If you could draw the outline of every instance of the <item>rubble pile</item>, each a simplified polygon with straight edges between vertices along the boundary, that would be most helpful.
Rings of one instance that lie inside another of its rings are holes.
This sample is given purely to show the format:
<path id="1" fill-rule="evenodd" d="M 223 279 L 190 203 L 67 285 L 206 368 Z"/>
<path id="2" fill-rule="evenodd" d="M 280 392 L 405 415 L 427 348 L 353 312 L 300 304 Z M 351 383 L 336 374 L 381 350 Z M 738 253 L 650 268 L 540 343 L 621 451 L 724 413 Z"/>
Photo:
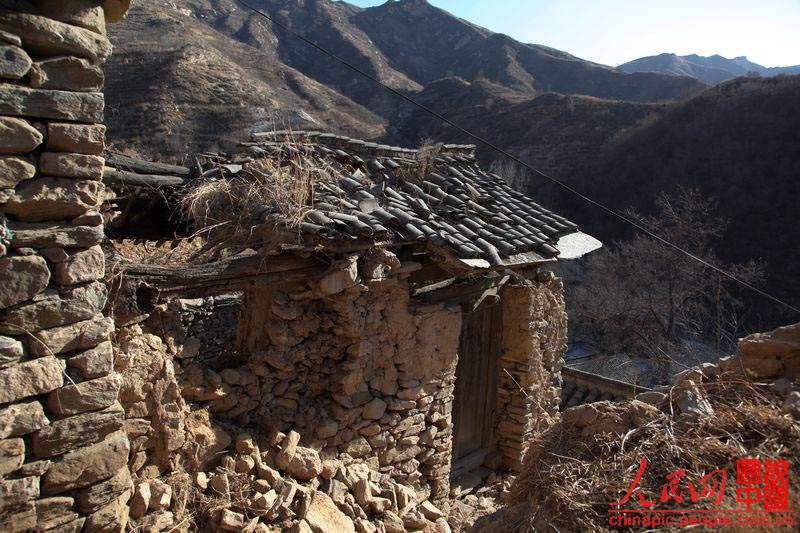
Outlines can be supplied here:
<path id="1" fill-rule="evenodd" d="M 249 434 L 241 433 L 235 437 L 232 451 L 221 456 L 218 466 L 209 472 L 199 471 L 191 476 L 193 499 L 191 503 L 203 518 L 197 525 L 229 531 L 271 531 L 358 532 L 450 531 L 444 513 L 411 486 L 370 468 L 366 463 L 354 461 L 346 465 L 340 460 L 298 444 L 301 435 L 293 431 L 286 434 L 275 432 L 267 439 L 261 439 L 263 447 Z M 170 507 L 171 488 L 162 481 L 142 479 L 137 484 L 131 503 L 131 517 L 135 522 L 150 513 L 141 524 L 150 526 L 162 520 L 166 523 L 173 519 L 164 511 Z"/>
<path id="2" fill-rule="evenodd" d="M 683 480 L 696 481 L 711 471 L 720 469 L 735 477 L 737 460 L 745 458 L 788 461 L 792 468 L 800 454 L 800 323 L 766 333 L 752 335 L 741 340 L 737 354 L 722 359 L 716 364 L 707 363 L 677 374 L 672 387 L 665 391 L 648 391 L 629 401 L 614 403 L 607 401 L 587 404 L 565 410 L 562 421 L 532 440 L 523 469 L 513 485 L 505 508 L 478 521 L 472 531 L 490 532 L 542 530 L 548 528 L 610 531 L 607 510 L 624 496 L 644 457 L 649 463 L 637 487 L 665 509 L 685 508 L 709 508 L 710 500 L 658 503 L 667 474 L 682 471 Z M 744 503 L 738 502 L 735 488 L 727 487 L 720 504 L 727 509 L 744 509 Z M 796 508 L 800 500 L 800 482 L 793 476 L 790 480 L 788 509 Z"/>

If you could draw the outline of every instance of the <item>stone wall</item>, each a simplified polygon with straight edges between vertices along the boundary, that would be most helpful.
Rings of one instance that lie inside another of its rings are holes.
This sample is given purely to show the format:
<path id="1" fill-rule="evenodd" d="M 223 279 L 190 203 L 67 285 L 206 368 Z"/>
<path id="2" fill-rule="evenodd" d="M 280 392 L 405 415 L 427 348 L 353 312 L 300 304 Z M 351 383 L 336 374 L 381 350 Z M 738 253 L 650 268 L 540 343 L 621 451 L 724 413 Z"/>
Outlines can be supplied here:
<path id="1" fill-rule="evenodd" d="M 519 470 L 526 446 L 534 432 L 543 430 L 558 417 L 561 390 L 560 375 L 567 343 L 566 315 L 561 281 L 548 273 L 541 273 L 538 281 L 525 284 L 507 285 L 500 293 L 504 320 L 500 363 L 497 406 L 498 418 L 497 432 L 499 449 L 503 456 L 503 465 L 510 469 Z"/>
<path id="2" fill-rule="evenodd" d="M 175 488 L 186 474 L 212 480 L 195 486 L 195 501 L 224 496 L 235 476 L 249 476 L 248 487 L 261 479 L 263 494 L 278 496 L 285 485 L 297 487 L 291 497 L 286 495 L 257 512 L 248 507 L 239 511 L 278 525 L 306 491 L 319 489 L 352 521 L 370 523 L 392 513 L 423 525 L 426 519 L 411 511 L 426 500 L 442 503 L 448 498 L 451 439 L 450 416 L 462 311 L 442 304 L 416 305 L 410 301 L 408 281 L 402 278 L 361 279 L 352 258 L 352 269 L 347 265 L 318 282 L 254 290 L 245 295 L 241 311 L 238 346 L 213 348 L 232 357 L 208 359 L 196 337 L 186 333 L 202 329 L 197 319 L 218 317 L 207 300 L 175 301 L 158 307 L 145 323 L 120 330 L 116 366 L 125 378 L 120 392 L 132 451 L 130 465 L 138 488 L 171 478 Z M 174 520 L 178 503 L 154 508 L 148 501 L 143 510 L 140 503 L 133 515 L 140 527 Z M 237 453 L 243 431 L 255 442 L 258 453 Z M 372 482 L 372 491 L 356 493 L 355 484 L 363 477 Z"/>
<path id="3" fill-rule="evenodd" d="M 120 393 L 132 450 L 129 466 L 137 484 L 131 510 L 135 528 L 181 522 L 192 505 L 203 507 L 206 521 L 233 529 L 261 523 L 275 531 L 309 521 L 312 500 L 360 531 L 374 531 L 373 527 L 414 529 L 434 526 L 448 504 L 453 432 L 451 415 L 463 311 L 459 304 L 423 304 L 411 298 L 407 275 L 373 277 L 362 260 L 351 256 L 320 281 L 251 290 L 241 300 L 237 342 L 208 348 L 220 354 L 208 359 L 197 336 L 207 318 L 214 330 L 238 315 L 224 305 L 229 299 L 178 300 L 159 306 L 144 323 L 120 330 L 115 365 L 124 378 Z M 501 293 L 504 317 L 497 415 L 498 444 L 507 467 L 517 467 L 523 455 L 523 441 L 558 413 L 560 357 L 565 347 L 565 320 L 560 282 L 544 275 L 544 281 L 505 287 Z M 229 514 L 207 511 L 213 501 L 224 501 Z"/>
<path id="4" fill-rule="evenodd" d="M 129 441 L 123 429 L 123 411 L 116 398 L 121 378 L 112 371 L 112 322 L 102 314 L 108 296 L 104 278 L 104 257 L 99 245 L 103 237 L 103 220 L 98 211 L 105 191 L 101 182 L 104 144 L 102 63 L 112 51 L 105 33 L 105 13 L 100 1 L 74 0 L 67 2 L 4 2 L 0 17 L 0 273 L 0 531 L 121 531 L 125 526 L 131 486 L 127 468 Z M 110 14 L 116 18 L 124 13 L 125 2 L 116 1 Z"/>
<path id="5" fill-rule="evenodd" d="M 181 351 L 176 355 L 181 359 L 192 359 L 211 369 L 215 370 L 233 366 L 240 359 L 237 343 L 239 325 L 242 306 L 242 295 L 237 293 L 202 298 L 188 299 L 176 299 L 169 302 L 165 313 L 160 314 L 161 319 L 170 320 L 169 324 L 156 325 L 151 322 L 152 329 L 160 329 L 169 336 L 170 342 L 177 346 L 181 346 Z"/>
<path id="6" fill-rule="evenodd" d="M 383 250 L 341 258 L 330 274 L 319 281 L 254 290 L 245 295 L 241 307 L 233 297 L 174 301 L 160 306 L 144 323 L 117 328 L 104 311 L 108 299 L 103 251 L 102 184 L 104 138 L 101 64 L 111 52 L 104 23 L 124 14 L 127 0 L 10 1 L 0 11 L 0 282 L 0 529 L 4 531 L 123 531 L 131 516 L 135 530 L 184 529 L 203 524 L 211 529 L 266 530 L 361 531 L 448 530 L 438 506 L 447 505 L 452 444 L 451 414 L 462 317 L 460 306 L 412 301 L 407 274 L 387 274 L 401 265 L 395 256 Z M 526 437 L 557 410 L 558 359 L 564 347 L 564 319 L 559 282 L 549 280 L 502 290 L 504 325 L 498 401 L 498 444 L 508 466 L 517 466 Z"/>
<path id="7" fill-rule="evenodd" d="M 449 422 L 461 321 L 460 309 L 444 305 L 416 306 L 409 302 L 409 287 L 404 281 L 387 279 L 354 286 L 343 291 L 334 298 L 293 292 L 249 295 L 246 307 L 249 319 L 259 317 L 252 300 L 270 305 L 265 336 L 245 339 L 252 347 L 249 369 L 260 378 L 258 386 L 262 396 L 249 411 L 256 420 L 269 420 L 269 429 L 284 431 L 294 429 L 301 434 L 306 445 L 318 448 L 324 456 L 339 457 L 346 463 L 352 458 L 367 462 L 374 469 L 423 487 L 436 502 L 446 499 L 448 492 L 450 433 Z M 243 423 L 248 414 L 240 413 L 242 402 L 226 412 L 224 400 L 215 400 L 223 406 L 219 411 L 221 417 L 235 416 Z"/>

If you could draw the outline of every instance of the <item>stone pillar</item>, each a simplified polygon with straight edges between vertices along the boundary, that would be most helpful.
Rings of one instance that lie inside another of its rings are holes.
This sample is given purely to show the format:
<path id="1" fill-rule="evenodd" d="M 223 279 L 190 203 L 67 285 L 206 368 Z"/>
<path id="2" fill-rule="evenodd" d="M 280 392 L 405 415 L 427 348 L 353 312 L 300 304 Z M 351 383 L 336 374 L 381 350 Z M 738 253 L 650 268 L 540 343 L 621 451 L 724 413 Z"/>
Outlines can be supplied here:
<path id="1" fill-rule="evenodd" d="M 92 530 L 121 531 L 126 526 L 130 481 L 127 468 L 129 444 L 123 429 L 123 412 L 117 400 L 120 378 L 112 371 L 111 319 L 103 315 L 108 293 L 104 282 L 103 221 L 99 211 L 105 191 L 102 182 L 104 140 L 102 64 L 112 50 L 105 33 L 105 14 L 101 0 L 5 2 L 0 15 L 0 271 L 0 531 Z M 126 1 L 112 1 L 116 18 L 124 12 Z"/>
<path id="2" fill-rule="evenodd" d="M 557 417 L 560 397 L 560 371 L 566 346 L 566 314 L 564 309 L 563 288 L 561 280 L 551 279 L 543 282 L 533 281 L 524 285 L 507 285 L 501 292 L 502 311 L 504 319 L 502 337 L 502 354 L 499 362 L 497 411 L 498 415 L 498 447 L 503 457 L 503 466 L 517 471 L 521 466 L 528 442 L 533 434 L 544 429 Z"/>

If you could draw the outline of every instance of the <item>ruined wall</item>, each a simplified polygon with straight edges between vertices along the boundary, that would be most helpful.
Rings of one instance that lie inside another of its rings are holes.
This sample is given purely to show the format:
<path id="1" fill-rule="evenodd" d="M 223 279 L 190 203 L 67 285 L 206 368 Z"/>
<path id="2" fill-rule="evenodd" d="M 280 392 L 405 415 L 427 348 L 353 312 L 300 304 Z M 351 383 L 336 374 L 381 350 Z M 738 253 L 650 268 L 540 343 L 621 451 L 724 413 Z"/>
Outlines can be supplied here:
<path id="1" fill-rule="evenodd" d="M 508 285 L 500 293 L 504 320 L 500 363 L 497 407 L 498 417 L 498 447 L 503 456 L 503 465 L 518 471 L 528 442 L 534 433 L 546 429 L 558 416 L 561 390 L 560 375 L 567 343 L 567 322 L 561 281 L 549 273 L 541 273 L 535 283 Z"/>
<path id="2" fill-rule="evenodd" d="M 441 305 L 417 305 L 410 300 L 407 280 L 399 278 L 368 279 L 358 272 L 353 262 L 320 281 L 251 291 L 245 296 L 239 319 L 239 345 L 215 348 L 231 357 L 209 359 L 191 331 L 203 330 L 196 318 L 217 316 L 207 300 L 176 301 L 160 306 L 145 323 L 120 330 L 116 367 L 125 377 L 120 393 L 132 450 L 130 466 L 137 484 L 131 515 L 138 527 L 167 523 L 186 511 L 172 488 L 165 505 L 153 503 L 152 489 L 164 481 L 176 488 L 191 474 L 195 500 L 231 497 L 231 487 L 247 483 L 251 506 L 230 505 L 234 511 L 275 525 L 309 511 L 298 507 L 304 494 L 318 490 L 353 523 L 369 523 L 395 516 L 397 521 L 424 526 L 434 523 L 416 510 L 425 500 L 446 501 L 449 490 L 452 398 L 462 310 Z M 442 518 L 431 508 L 426 508 L 428 518 Z M 254 446 L 238 446 L 241 439 L 254 441 Z M 218 513 L 212 519 L 217 524 L 224 519 Z"/>
<path id="3" fill-rule="evenodd" d="M 302 299 L 302 293 L 274 294 L 271 300 L 270 318 L 266 324 L 268 338 L 256 346 L 248 365 L 259 378 L 259 388 L 264 396 L 250 412 L 260 420 L 269 420 L 274 429 L 299 431 L 307 445 L 319 448 L 324 456 L 341 457 L 345 463 L 352 458 L 368 462 L 375 471 L 391 472 L 394 477 L 430 487 L 434 501 L 445 498 L 448 491 L 450 433 L 449 421 L 461 320 L 460 309 L 447 309 L 443 304 L 422 307 L 410 305 L 408 284 L 394 280 L 381 280 L 347 289 L 333 298 Z M 251 295 L 265 303 L 264 295 Z M 225 417 L 232 411 L 221 411 L 220 416 Z M 246 417 L 233 410 L 234 416 Z"/>
<path id="4" fill-rule="evenodd" d="M 167 306 L 166 312 L 160 314 L 160 320 L 170 320 L 170 324 L 152 324 L 153 328 L 167 334 L 172 345 L 181 347 L 177 355 L 181 359 L 191 359 L 211 369 L 220 369 L 235 366 L 237 361 L 241 361 L 237 345 L 239 325 L 243 299 L 241 294 L 236 293 L 202 298 L 172 300 Z"/>
<path id="5" fill-rule="evenodd" d="M 121 379 L 112 371 L 111 320 L 102 316 L 107 296 L 104 275 L 104 257 L 99 245 L 103 237 L 103 220 L 98 210 L 103 198 L 102 178 L 104 138 L 101 65 L 112 50 L 105 33 L 106 16 L 121 17 L 126 3 L 118 0 L 107 14 L 99 1 L 74 0 L 67 2 L 6 2 L 2 5 L 24 11 L 0 11 L 0 530 L 121 531 L 125 526 L 131 484 L 126 465 L 129 444 L 123 427 L 123 412 L 116 398 Z"/>
<path id="6" fill-rule="evenodd" d="M 125 376 L 120 393 L 132 450 L 130 465 L 136 485 L 130 511 L 135 526 L 145 529 L 180 522 L 195 505 L 213 526 L 235 528 L 259 524 L 277 530 L 316 520 L 319 512 L 331 518 L 320 529 L 373 531 L 379 522 L 388 531 L 432 527 L 447 507 L 452 449 L 452 404 L 463 312 L 460 306 L 424 305 L 410 298 L 408 281 L 402 277 L 366 277 L 364 266 L 353 258 L 323 280 L 254 290 L 244 296 L 238 320 L 238 343 L 213 348 L 230 358 L 213 357 L 213 368 L 191 331 L 200 332 L 205 317 L 216 327 L 222 322 L 214 300 L 178 300 L 159 306 L 146 323 L 121 329 L 115 368 Z M 518 468 L 528 438 L 558 416 L 560 367 L 567 339 L 561 282 L 544 273 L 539 281 L 505 287 L 501 292 L 504 321 L 496 422 L 498 445 L 506 467 Z"/>

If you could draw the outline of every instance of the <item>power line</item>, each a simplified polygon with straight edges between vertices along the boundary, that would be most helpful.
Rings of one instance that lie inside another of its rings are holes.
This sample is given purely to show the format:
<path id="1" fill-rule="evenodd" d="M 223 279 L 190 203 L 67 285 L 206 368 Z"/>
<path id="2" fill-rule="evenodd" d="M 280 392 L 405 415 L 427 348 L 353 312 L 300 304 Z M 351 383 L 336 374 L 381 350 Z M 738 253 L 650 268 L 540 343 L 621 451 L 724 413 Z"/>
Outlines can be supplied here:
<path id="1" fill-rule="evenodd" d="M 285 31 L 340 63 L 400 98 L 456 129 L 473 139 L 529 170 L 535 174 L 553 183 L 590 204 L 613 216 L 666 246 L 696 261 L 767 299 L 800 315 L 800 309 L 766 292 L 697 256 L 647 229 L 646 227 L 585 195 L 569 185 L 532 166 L 480 136 L 466 129 L 439 113 L 420 103 L 403 93 L 387 85 L 380 80 L 339 56 L 321 46 L 243 0 L 239 0 L 241 4 Z"/>

